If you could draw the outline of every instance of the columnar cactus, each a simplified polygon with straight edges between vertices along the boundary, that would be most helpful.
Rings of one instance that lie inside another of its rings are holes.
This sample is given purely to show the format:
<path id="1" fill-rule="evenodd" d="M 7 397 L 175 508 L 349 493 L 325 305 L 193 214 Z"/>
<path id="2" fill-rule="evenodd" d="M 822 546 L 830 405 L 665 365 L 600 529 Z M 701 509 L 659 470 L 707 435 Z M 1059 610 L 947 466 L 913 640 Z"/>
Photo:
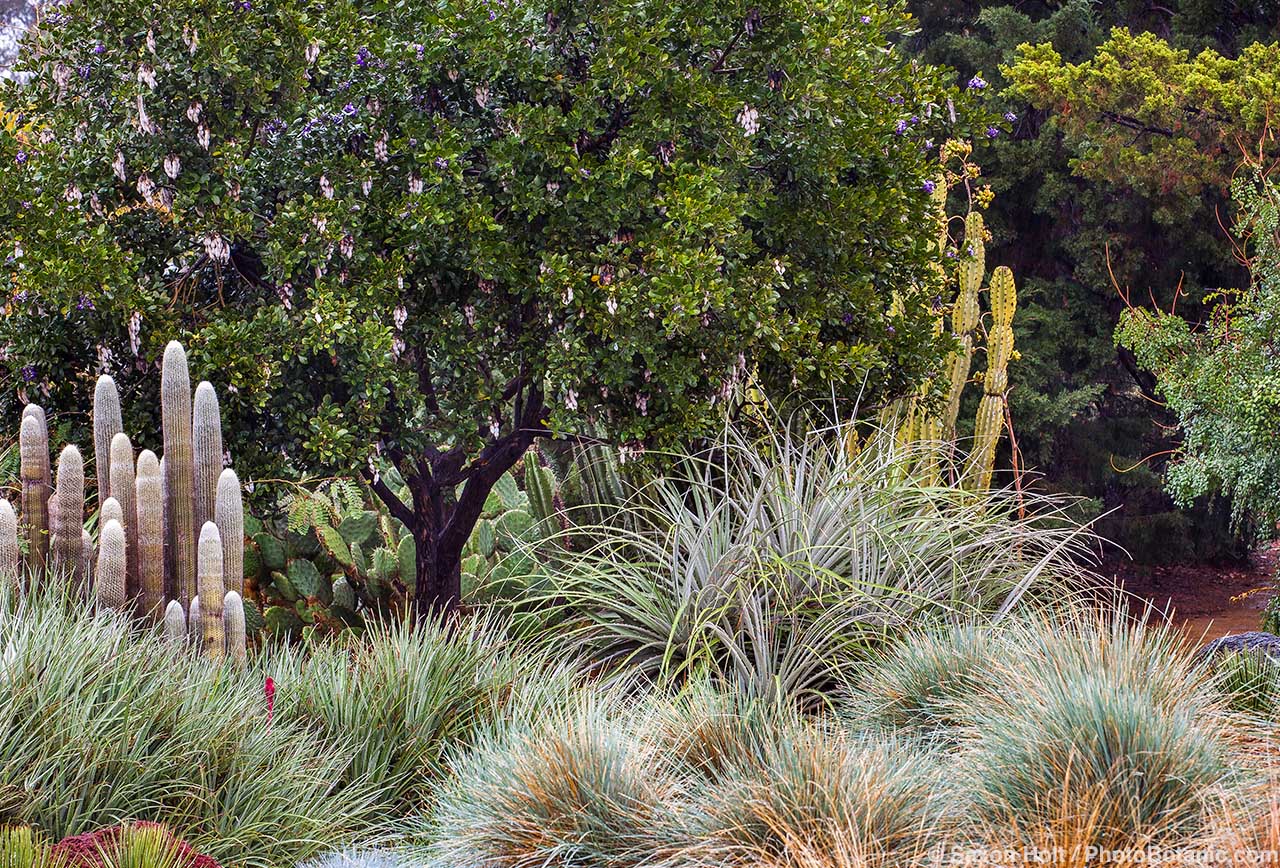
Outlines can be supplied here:
<path id="1" fill-rule="evenodd" d="M 88 594 L 94 583 L 94 573 L 96 553 L 92 540 L 88 531 L 81 528 L 79 569 L 80 583 L 83 592 Z"/>
<path id="2" fill-rule="evenodd" d="M 124 513 L 120 503 L 115 497 L 109 497 L 103 503 L 100 508 L 98 521 L 100 527 L 104 528 L 107 522 L 114 520 L 124 526 Z"/>
<path id="3" fill-rule="evenodd" d="M 185 351 L 177 341 L 171 341 L 166 348 L 163 360 L 161 382 L 166 494 L 166 514 L 169 522 L 168 543 L 170 547 L 174 574 L 174 595 L 186 608 L 196 593 L 196 532 L 194 520 L 194 463 L 192 439 L 192 395 Z"/>
<path id="4" fill-rule="evenodd" d="M 226 592 L 223 604 L 224 629 L 227 655 L 240 667 L 244 668 L 247 664 L 247 646 L 245 612 L 243 600 L 240 594 L 235 591 Z"/>
<path id="5" fill-rule="evenodd" d="M 969 456 L 965 473 L 965 486 L 977 491 L 989 488 L 993 472 L 996 448 L 1004 426 L 1007 382 L 1007 365 L 1013 353 L 1014 338 L 1012 328 L 1012 321 L 1016 308 L 1016 289 L 1012 272 L 1005 266 L 996 269 L 991 278 L 990 297 L 992 324 L 987 337 L 987 357 L 988 367 L 983 380 L 984 393 L 975 423 L 974 445 Z"/>
<path id="6" fill-rule="evenodd" d="M 201 529 L 198 551 L 198 569 L 199 583 L 201 643 L 204 655 L 212 660 L 219 660 L 225 655 L 225 639 L 223 619 L 223 601 L 225 594 L 222 558 L 222 542 L 216 526 L 213 522 L 206 522 Z"/>
<path id="7" fill-rule="evenodd" d="M 159 462 L 152 450 L 143 450 L 138 457 L 135 482 L 137 525 L 137 560 L 142 613 L 157 617 L 161 612 L 165 597 L 163 493 Z"/>
<path id="8" fill-rule="evenodd" d="M 21 551 L 18 539 L 18 526 L 17 517 L 10 502 L 6 499 L 0 499 L 0 585 L 6 585 L 17 588 L 21 574 Z"/>
<path id="9" fill-rule="evenodd" d="M 180 648 L 185 645 L 187 638 L 187 622 L 186 615 L 180 603 L 175 600 L 169 602 L 163 614 L 164 634 L 167 642 L 174 648 Z"/>
<path id="10" fill-rule="evenodd" d="M 136 600 L 140 594 L 138 528 L 136 505 L 135 464 L 132 444 L 127 435 L 122 432 L 113 437 L 110 447 L 109 487 L 111 497 L 119 502 L 123 516 L 122 525 L 125 530 L 127 543 L 126 596 L 131 600 Z"/>
<path id="11" fill-rule="evenodd" d="M 943 435 L 948 438 L 954 437 L 962 393 L 968 382 L 973 352 L 973 333 L 978 327 L 980 315 L 979 294 L 985 271 L 984 225 L 982 215 L 976 211 L 971 211 L 967 218 L 959 271 L 959 293 L 952 314 L 952 331 L 960 343 L 960 348 L 947 360 L 950 384 L 946 414 L 943 420 Z"/>
<path id="12" fill-rule="evenodd" d="M 163 583 L 165 599 L 170 599 L 176 596 L 175 589 L 175 576 L 173 562 L 172 531 L 170 520 L 168 493 L 169 492 L 167 466 L 164 457 L 159 457 L 160 476 L 163 494 L 161 512 L 163 527 L 163 535 L 162 558 L 164 577 Z"/>
<path id="13" fill-rule="evenodd" d="M 107 375 L 102 375 L 97 380 L 93 405 L 93 426 L 95 467 L 97 479 L 97 499 L 100 506 L 111 494 L 109 474 L 111 444 L 115 435 L 123 430 L 121 408 L 118 391 L 113 378 Z"/>
<path id="14" fill-rule="evenodd" d="M 20 464 L 22 527 L 27 546 L 30 570 L 37 576 L 43 573 L 49 547 L 50 462 L 47 430 L 43 410 L 35 405 L 28 405 L 22 416 L 20 431 Z"/>
<path id="15" fill-rule="evenodd" d="M 228 593 L 241 591 L 244 580 L 244 518 L 240 482 L 235 472 L 230 468 L 223 470 L 218 480 L 214 517 L 222 542 L 223 556 L 224 587 Z"/>
<path id="16" fill-rule="evenodd" d="M 195 390 L 193 414 L 194 496 L 194 526 L 201 529 L 207 521 L 215 521 L 215 506 L 217 487 L 223 467 L 223 449 L 219 405 L 215 390 L 208 381 L 202 381 Z"/>
<path id="17" fill-rule="evenodd" d="M 95 583 L 94 588 L 96 597 L 100 606 L 117 610 L 124 610 L 127 600 L 126 593 L 127 545 L 124 527 L 118 520 L 112 518 L 106 522 L 100 534 Z"/>
<path id="18" fill-rule="evenodd" d="M 195 595 L 192 599 L 189 611 L 186 618 L 187 624 L 187 631 L 189 639 L 198 649 L 201 645 L 202 641 L 202 630 L 201 611 L 199 595 Z"/>
<path id="19" fill-rule="evenodd" d="M 84 500 L 84 473 L 83 460 L 78 449 L 73 445 L 68 445 L 59 456 L 52 531 L 51 552 L 53 566 L 84 586 L 87 579 L 81 567 L 83 548 L 82 544 Z"/>

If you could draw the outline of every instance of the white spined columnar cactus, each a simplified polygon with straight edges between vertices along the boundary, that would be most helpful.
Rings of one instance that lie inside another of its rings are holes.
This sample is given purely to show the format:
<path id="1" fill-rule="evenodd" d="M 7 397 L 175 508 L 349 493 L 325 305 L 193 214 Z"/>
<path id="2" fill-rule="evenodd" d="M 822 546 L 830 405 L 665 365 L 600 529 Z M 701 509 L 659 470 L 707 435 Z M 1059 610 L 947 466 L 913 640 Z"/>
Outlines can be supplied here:
<path id="1" fill-rule="evenodd" d="M 93 405 L 93 420 L 94 456 L 97 481 L 97 501 L 100 505 L 111 495 L 109 473 L 111 443 L 115 435 L 123 430 L 120 400 L 115 381 L 109 375 L 102 375 L 97 380 Z"/>
<path id="2" fill-rule="evenodd" d="M 163 620 L 164 626 L 164 634 L 167 642 L 174 648 L 182 648 L 187 642 L 187 623 L 186 615 L 180 603 L 175 600 L 170 602 L 164 612 Z"/>
<path id="3" fill-rule="evenodd" d="M 218 481 L 215 511 L 215 521 L 222 540 L 224 584 L 226 592 L 241 593 L 244 580 L 244 517 L 240 483 L 235 471 L 229 468 L 222 471 Z"/>
<path id="4" fill-rule="evenodd" d="M 86 587 L 87 578 L 81 568 L 83 552 L 84 469 L 83 460 L 78 449 L 73 445 L 69 445 L 60 453 L 54 499 L 56 503 L 52 520 L 51 558 L 54 568 L 62 574 Z"/>
<path id="5" fill-rule="evenodd" d="M 213 522 L 206 522 L 201 529 L 198 550 L 198 567 L 202 648 L 205 656 L 212 660 L 219 660 L 225 655 L 225 641 L 223 619 L 223 601 L 225 594 L 223 581 L 222 542 L 216 526 Z"/>
<path id="6" fill-rule="evenodd" d="M 99 538 L 99 548 L 97 560 L 96 579 L 94 587 L 96 597 L 100 606 L 121 611 L 126 607 L 126 571 L 127 567 L 126 546 L 126 535 L 122 524 L 112 517 L 104 525 Z"/>
<path id="7" fill-rule="evenodd" d="M 21 551 L 18 539 L 18 526 L 17 517 L 11 503 L 6 499 L 0 499 L 0 585 L 6 585 L 16 589 L 19 585 L 22 567 Z"/>
<path id="8" fill-rule="evenodd" d="M 196 528 L 194 520 L 194 494 L 193 487 L 194 465 L 192 438 L 192 397 L 186 354 L 181 344 L 172 340 L 167 346 L 163 358 L 161 379 L 162 421 L 164 449 L 164 476 L 166 488 L 166 519 L 168 523 L 168 544 L 173 567 L 174 596 L 187 608 L 196 592 Z"/>
<path id="9" fill-rule="evenodd" d="M 88 530 L 81 528 L 80 561 L 79 573 L 81 577 L 81 587 L 84 594 L 88 595 L 93 587 L 96 551 Z"/>
<path id="10" fill-rule="evenodd" d="M 224 630 L 227 654 L 241 669 L 247 666 L 247 644 L 244 602 L 240 594 L 235 591 L 230 591 L 225 596 L 223 603 Z"/>
<path id="11" fill-rule="evenodd" d="M 123 510 L 118 500 L 113 497 L 109 497 L 102 504 L 99 511 L 99 526 L 104 528 L 108 521 L 114 520 L 124 526 L 124 515 Z"/>
<path id="12" fill-rule="evenodd" d="M 158 618 L 162 611 L 165 591 L 163 493 L 159 461 L 152 450 L 143 450 L 138 457 L 135 478 L 137 521 L 137 557 L 142 613 Z M 169 614 L 167 608 L 163 610 L 166 620 Z M 182 614 L 181 604 L 177 603 L 178 609 Z"/>
<path id="13" fill-rule="evenodd" d="M 218 483 L 223 467 L 223 449 L 219 405 L 214 387 L 207 381 L 202 381 L 195 390 L 193 416 L 194 492 L 194 526 L 201 529 L 206 522 L 215 521 L 215 502 Z"/>
<path id="14" fill-rule="evenodd" d="M 126 597 L 130 600 L 137 600 L 140 596 L 138 533 L 136 505 L 135 464 L 132 444 L 128 436 L 122 432 L 113 437 L 110 447 L 109 481 L 111 497 L 119 502 L 123 516 L 122 525 L 126 533 L 127 549 L 126 582 Z"/>
<path id="15" fill-rule="evenodd" d="M 24 409 L 20 429 L 20 463 L 22 530 L 27 544 L 29 568 L 34 575 L 43 575 L 49 548 L 49 502 L 51 491 L 49 446 L 44 412 L 38 405 L 29 405 Z"/>

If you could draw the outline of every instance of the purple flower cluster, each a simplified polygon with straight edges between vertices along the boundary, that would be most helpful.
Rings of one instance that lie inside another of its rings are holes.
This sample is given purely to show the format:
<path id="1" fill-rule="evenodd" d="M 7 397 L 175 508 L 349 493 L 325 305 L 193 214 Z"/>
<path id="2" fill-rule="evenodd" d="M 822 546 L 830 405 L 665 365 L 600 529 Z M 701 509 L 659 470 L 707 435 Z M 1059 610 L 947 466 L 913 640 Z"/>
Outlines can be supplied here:
<path id="1" fill-rule="evenodd" d="M 76 309 L 81 311 L 94 309 L 94 304 L 87 296 L 81 295 L 78 300 L 76 305 Z"/>
<path id="2" fill-rule="evenodd" d="M 1000 134 L 1000 130 L 995 127 L 988 127 L 986 131 L 987 137 L 993 139 L 997 138 Z"/>
<path id="3" fill-rule="evenodd" d="M 28 383 L 36 381 L 38 375 L 35 367 L 29 365 L 22 368 L 21 373 L 23 380 Z"/>
<path id="4" fill-rule="evenodd" d="M 101 55 L 105 53 L 107 49 L 104 45 L 99 43 L 92 50 L 94 55 Z"/>
<path id="5" fill-rule="evenodd" d="M 865 25 L 870 24 L 872 19 L 869 15 L 862 15 L 860 18 L 861 23 Z"/>
<path id="6" fill-rule="evenodd" d="M 908 127 L 908 122 L 905 120 L 899 120 L 895 126 L 895 135 L 903 135 L 906 131 Z"/>
<path id="7" fill-rule="evenodd" d="M 981 90 L 986 88 L 988 84 L 985 80 L 978 76 L 974 76 L 967 84 L 968 89 L 977 90 Z"/>
<path id="8" fill-rule="evenodd" d="M 931 180 L 925 180 L 922 185 L 923 192 L 927 194 L 932 194 L 936 188 L 935 182 Z"/>
<path id="9" fill-rule="evenodd" d="M 1011 111 L 1004 113 L 1004 117 L 1007 122 L 1012 123 L 1016 122 L 1018 119 L 1017 115 Z"/>
<path id="10" fill-rule="evenodd" d="M 15 156 L 15 162 L 20 165 L 25 163 L 27 161 L 28 157 L 27 153 L 23 150 L 19 150 Z"/>
<path id="11" fill-rule="evenodd" d="M 356 65 L 362 68 L 366 68 L 371 61 L 372 55 L 367 47 L 360 47 L 356 53 L 355 58 Z"/>

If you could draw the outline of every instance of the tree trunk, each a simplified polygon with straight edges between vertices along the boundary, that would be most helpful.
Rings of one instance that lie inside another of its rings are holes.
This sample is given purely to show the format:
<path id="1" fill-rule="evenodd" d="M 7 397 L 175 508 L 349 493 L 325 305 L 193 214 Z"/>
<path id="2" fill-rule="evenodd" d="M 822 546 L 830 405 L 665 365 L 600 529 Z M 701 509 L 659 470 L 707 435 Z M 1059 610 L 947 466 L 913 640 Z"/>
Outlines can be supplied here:
<path id="1" fill-rule="evenodd" d="M 438 534 L 414 528 L 416 574 L 417 579 L 414 597 L 415 612 L 419 619 L 448 617 L 456 610 L 461 600 L 461 550 L 451 553 L 443 550 Z"/>

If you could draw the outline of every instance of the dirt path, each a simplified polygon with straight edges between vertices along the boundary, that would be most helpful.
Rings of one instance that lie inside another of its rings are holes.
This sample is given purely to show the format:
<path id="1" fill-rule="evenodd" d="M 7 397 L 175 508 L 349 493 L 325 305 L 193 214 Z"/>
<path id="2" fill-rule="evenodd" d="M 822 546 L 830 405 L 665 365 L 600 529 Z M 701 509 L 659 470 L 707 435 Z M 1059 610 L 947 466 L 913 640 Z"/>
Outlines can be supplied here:
<path id="1" fill-rule="evenodd" d="M 1153 567 L 1141 567 L 1131 564 L 1112 564 L 1107 574 L 1114 577 L 1118 586 L 1162 609 L 1171 608 L 1173 619 L 1195 640 L 1206 641 L 1228 634 L 1260 629 L 1264 609 L 1273 595 L 1270 590 L 1249 594 L 1260 589 L 1269 589 L 1280 554 L 1280 543 L 1257 550 L 1247 565 L 1184 565 Z"/>

